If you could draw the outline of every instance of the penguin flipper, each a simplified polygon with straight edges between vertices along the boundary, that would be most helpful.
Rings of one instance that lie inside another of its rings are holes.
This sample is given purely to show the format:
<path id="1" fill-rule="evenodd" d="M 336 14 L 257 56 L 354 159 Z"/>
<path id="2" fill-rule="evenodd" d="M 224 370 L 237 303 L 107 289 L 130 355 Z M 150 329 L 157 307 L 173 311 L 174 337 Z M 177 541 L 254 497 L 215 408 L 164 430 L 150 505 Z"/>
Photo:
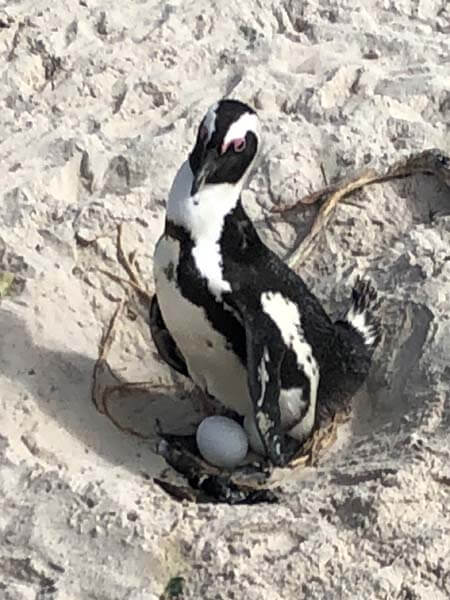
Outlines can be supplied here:
<path id="1" fill-rule="evenodd" d="M 278 330 L 265 313 L 251 311 L 243 305 L 238 305 L 245 328 L 246 339 L 248 386 L 254 409 L 255 424 L 266 447 L 267 455 L 272 465 L 281 467 L 286 465 L 298 449 L 298 443 L 294 440 L 289 440 L 282 430 L 279 400 L 281 388 L 281 368 L 286 352 L 286 347 L 282 341 Z"/>
<path id="2" fill-rule="evenodd" d="M 149 319 L 151 335 L 160 356 L 166 363 L 178 372 L 187 377 L 189 377 L 187 366 L 185 360 L 168 330 L 162 316 L 156 294 L 153 295 L 150 307 L 150 319 Z"/>

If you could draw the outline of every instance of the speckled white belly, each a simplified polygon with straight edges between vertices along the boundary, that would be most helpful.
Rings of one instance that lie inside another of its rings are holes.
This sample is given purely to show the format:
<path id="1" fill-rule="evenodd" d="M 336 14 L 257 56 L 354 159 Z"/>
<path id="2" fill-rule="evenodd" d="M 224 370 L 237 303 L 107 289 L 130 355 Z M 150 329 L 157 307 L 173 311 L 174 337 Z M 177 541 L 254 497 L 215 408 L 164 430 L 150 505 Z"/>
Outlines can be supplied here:
<path id="1" fill-rule="evenodd" d="M 176 284 L 175 275 L 170 279 L 167 274 L 171 272 L 170 265 L 178 265 L 180 242 L 168 237 L 161 237 L 155 249 L 154 260 L 154 272 L 156 291 L 162 315 L 167 327 L 184 357 L 191 377 L 195 383 L 225 405 L 243 415 L 252 414 L 253 410 L 249 396 L 246 371 L 234 353 L 226 348 L 226 339 L 211 327 L 203 309 L 193 304 L 182 296 Z"/>

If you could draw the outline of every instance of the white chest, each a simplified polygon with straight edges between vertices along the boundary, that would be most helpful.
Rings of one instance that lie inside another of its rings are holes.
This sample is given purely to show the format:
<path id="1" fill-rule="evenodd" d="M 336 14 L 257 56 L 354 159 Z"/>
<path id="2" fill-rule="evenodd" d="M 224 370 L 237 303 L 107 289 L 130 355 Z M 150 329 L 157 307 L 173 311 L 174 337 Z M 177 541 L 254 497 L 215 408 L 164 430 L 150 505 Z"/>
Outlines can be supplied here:
<path id="1" fill-rule="evenodd" d="M 167 209 L 167 218 L 175 224 L 183 227 L 188 231 L 194 244 L 192 252 L 199 273 L 206 279 L 210 292 L 219 300 L 222 293 L 231 291 L 230 284 L 223 277 L 221 256 L 219 242 L 223 229 L 226 216 L 235 208 L 239 198 L 241 184 L 224 184 L 204 185 L 201 190 L 192 196 L 191 192 L 193 177 L 189 161 L 185 161 L 178 171 L 169 194 Z"/>
<path id="2" fill-rule="evenodd" d="M 226 338 L 213 328 L 203 308 L 194 304 L 182 295 L 176 280 L 176 266 L 179 260 L 180 243 L 176 240 L 163 236 L 156 246 L 154 258 L 154 271 L 156 290 L 162 315 L 167 327 L 186 361 L 189 373 L 195 383 L 225 405 L 244 415 L 252 411 L 248 390 L 246 370 L 232 350 L 228 347 Z"/>

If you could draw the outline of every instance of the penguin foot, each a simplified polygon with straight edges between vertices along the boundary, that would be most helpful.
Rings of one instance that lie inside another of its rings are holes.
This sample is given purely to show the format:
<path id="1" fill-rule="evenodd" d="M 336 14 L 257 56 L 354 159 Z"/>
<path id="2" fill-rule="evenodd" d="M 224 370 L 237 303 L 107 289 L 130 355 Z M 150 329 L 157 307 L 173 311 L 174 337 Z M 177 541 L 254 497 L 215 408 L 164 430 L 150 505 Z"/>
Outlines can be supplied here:
<path id="1" fill-rule="evenodd" d="M 196 446 L 195 436 L 178 436 L 159 433 L 161 438 L 156 451 L 165 458 L 166 462 L 186 479 L 186 485 L 178 485 L 154 477 L 154 482 L 173 498 L 177 500 L 187 500 L 198 503 L 252 504 L 269 503 L 278 503 L 282 495 L 280 485 L 306 467 L 316 465 L 321 454 L 335 442 L 338 424 L 347 420 L 341 415 L 335 415 L 330 421 L 317 429 L 299 449 L 297 444 L 297 452 L 286 466 L 281 468 L 274 467 L 265 459 L 242 465 L 232 471 L 222 470 L 205 462 L 199 455 Z"/>
<path id="2" fill-rule="evenodd" d="M 167 463 L 176 471 L 186 478 L 189 487 L 180 487 L 159 479 L 154 481 L 175 499 L 187 499 L 200 503 L 253 504 L 279 502 L 276 494 L 271 490 L 261 487 L 270 476 L 270 470 L 261 463 L 255 463 L 244 465 L 231 472 L 217 468 L 207 463 L 197 454 L 195 436 L 176 436 L 160 433 L 161 439 L 157 448 L 157 453 L 164 457 Z"/>
<path id="3" fill-rule="evenodd" d="M 303 445 L 296 439 L 286 434 L 282 433 L 277 435 L 277 442 L 268 447 L 268 455 L 272 464 L 276 467 L 283 468 L 288 466 L 291 462 L 299 453 Z"/>

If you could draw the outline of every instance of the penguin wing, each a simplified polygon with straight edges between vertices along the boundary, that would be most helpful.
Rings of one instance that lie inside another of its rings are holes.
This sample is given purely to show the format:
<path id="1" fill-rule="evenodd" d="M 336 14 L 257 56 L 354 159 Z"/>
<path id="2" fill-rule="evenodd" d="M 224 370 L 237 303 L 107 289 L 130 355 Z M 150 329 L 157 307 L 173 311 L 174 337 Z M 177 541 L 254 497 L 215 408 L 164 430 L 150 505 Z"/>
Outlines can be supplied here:
<path id="1" fill-rule="evenodd" d="M 152 338 L 161 358 L 174 369 L 183 375 L 189 378 L 189 375 L 185 360 L 168 330 L 162 316 L 156 294 L 154 294 L 150 306 L 150 317 L 149 321 Z"/>
<path id="2" fill-rule="evenodd" d="M 241 316 L 245 328 L 246 342 L 248 383 L 250 395 L 253 405 L 256 426 L 266 447 L 267 453 L 272 463 L 279 466 L 284 465 L 287 461 L 284 455 L 284 436 L 281 430 L 281 422 L 279 401 L 281 386 L 281 366 L 287 350 L 280 335 L 279 331 L 270 318 L 262 311 L 250 308 L 243 303 L 236 301 L 236 306 Z"/>

